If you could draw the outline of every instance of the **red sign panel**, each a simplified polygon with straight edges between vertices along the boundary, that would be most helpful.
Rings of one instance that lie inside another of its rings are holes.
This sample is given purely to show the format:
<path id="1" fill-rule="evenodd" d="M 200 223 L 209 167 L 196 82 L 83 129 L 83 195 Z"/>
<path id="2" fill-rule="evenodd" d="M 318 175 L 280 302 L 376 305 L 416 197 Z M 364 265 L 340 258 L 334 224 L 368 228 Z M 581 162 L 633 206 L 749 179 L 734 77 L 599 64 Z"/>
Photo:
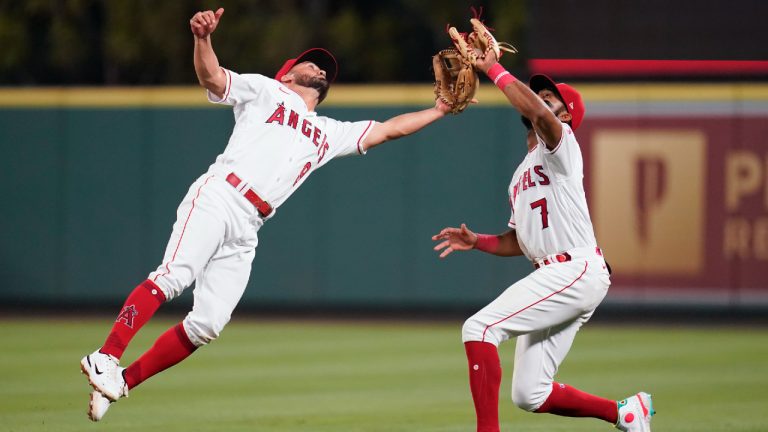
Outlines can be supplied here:
<path id="1" fill-rule="evenodd" d="M 614 270 L 612 292 L 619 295 L 642 296 L 649 301 L 657 297 L 711 298 L 742 303 L 754 298 L 768 300 L 768 118 L 759 116 L 594 118 L 586 120 L 577 133 L 584 153 L 586 187 L 598 240 Z"/>

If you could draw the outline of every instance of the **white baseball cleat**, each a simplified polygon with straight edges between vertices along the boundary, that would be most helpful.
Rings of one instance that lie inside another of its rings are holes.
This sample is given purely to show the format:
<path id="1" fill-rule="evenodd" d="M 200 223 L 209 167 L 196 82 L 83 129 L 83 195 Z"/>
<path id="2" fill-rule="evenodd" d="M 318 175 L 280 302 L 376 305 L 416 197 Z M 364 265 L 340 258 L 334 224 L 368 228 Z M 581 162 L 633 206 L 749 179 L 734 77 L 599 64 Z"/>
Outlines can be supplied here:
<path id="1" fill-rule="evenodd" d="M 106 413 L 110 406 L 113 402 L 106 398 L 99 391 L 93 390 L 90 395 L 90 398 L 88 414 L 89 419 L 95 422 L 99 421 Z"/>
<path id="2" fill-rule="evenodd" d="M 617 402 L 618 406 L 618 421 L 615 428 L 625 432 L 651 432 L 650 422 L 652 417 L 655 413 L 652 402 L 652 398 L 650 394 L 644 392 L 640 392 L 625 399 Z"/>
<path id="3" fill-rule="evenodd" d="M 121 397 L 128 397 L 128 388 L 122 374 L 124 368 L 119 367 L 119 360 L 112 356 L 97 351 L 84 357 L 80 362 L 82 373 L 87 376 L 91 386 L 105 397 L 111 401 L 116 401 Z"/>

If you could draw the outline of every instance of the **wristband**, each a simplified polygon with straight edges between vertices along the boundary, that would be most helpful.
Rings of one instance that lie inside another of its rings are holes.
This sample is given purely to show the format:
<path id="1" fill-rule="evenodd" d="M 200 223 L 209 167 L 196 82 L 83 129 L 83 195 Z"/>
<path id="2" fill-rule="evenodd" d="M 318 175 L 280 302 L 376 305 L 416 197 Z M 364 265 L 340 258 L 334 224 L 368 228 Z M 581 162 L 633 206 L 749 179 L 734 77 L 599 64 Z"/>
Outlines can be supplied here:
<path id="1" fill-rule="evenodd" d="M 499 244 L 499 240 L 498 236 L 494 235 L 481 234 L 477 234 L 477 241 L 475 245 L 475 249 L 490 253 L 494 253 L 498 250 Z"/>
<path id="2" fill-rule="evenodd" d="M 498 88 L 502 90 L 509 84 L 517 80 L 511 73 L 504 69 L 504 68 L 500 63 L 496 63 L 487 71 L 487 75 L 494 83 Z"/>

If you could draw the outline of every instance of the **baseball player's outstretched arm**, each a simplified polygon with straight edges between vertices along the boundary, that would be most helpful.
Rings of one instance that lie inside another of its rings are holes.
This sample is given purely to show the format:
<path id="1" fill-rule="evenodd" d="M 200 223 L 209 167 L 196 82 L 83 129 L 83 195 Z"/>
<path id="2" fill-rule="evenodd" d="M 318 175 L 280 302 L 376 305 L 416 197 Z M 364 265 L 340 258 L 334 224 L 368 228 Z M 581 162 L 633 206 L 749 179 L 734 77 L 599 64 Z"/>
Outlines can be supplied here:
<path id="1" fill-rule="evenodd" d="M 467 228 L 466 224 L 461 224 L 460 228 L 446 227 L 437 234 L 432 237 L 433 242 L 443 240 L 432 249 L 441 252 L 439 258 L 444 258 L 451 253 L 455 251 L 463 251 L 476 249 L 499 256 L 517 256 L 523 254 L 518 242 L 515 230 L 510 230 L 498 235 L 493 235 L 477 234 Z"/>
<path id="2" fill-rule="evenodd" d="M 504 87 L 503 92 L 512 105 L 525 117 L 531 121 L 538 134 L 544 141 L 550 150 L 556 148 L 562 136 L 562 125 L 561 121 L 550 109 L 542 99 L 525 84 L 519 80 L 515 80 Z M 492 51 L 483 58 L 478 58 L 476 65 L 478 69 L 487 74 L 490 68 L 498 63 L 495 53 Z"/>
<path id="3" fill-rule="evenodd" d="M 221 99 L 226 89 L 227 79 L 225 72 L 220 68 L 218 60 L 212 47 L 210 35 L 216 28 L 220 19 L 224 12 L 224 8 L 219 8 L 215 13 L 209 10 L 196 13 L 190 20 L 190 24 L 191 30 L 194 36 L 194 65 L 199 84 Z"/>
<path id="4" fill-rule="evenodd" d="M 362 145 L 366 151 L 371 148 L 387 141 L 396 139 L 416 132 L 442 117 L 451 110 L 449 106 L 437 100 L 435 106 L 425 110 L 399 115 L 381 123 L 376 123 L 363 142 Z"/>

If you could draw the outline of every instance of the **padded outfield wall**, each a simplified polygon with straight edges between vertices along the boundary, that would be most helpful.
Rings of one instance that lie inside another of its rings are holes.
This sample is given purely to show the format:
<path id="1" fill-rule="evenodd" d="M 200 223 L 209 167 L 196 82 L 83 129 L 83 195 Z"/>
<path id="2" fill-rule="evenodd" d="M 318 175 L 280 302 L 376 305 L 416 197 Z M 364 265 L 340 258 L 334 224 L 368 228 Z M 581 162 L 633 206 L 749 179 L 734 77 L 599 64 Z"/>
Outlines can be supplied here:
<path id="1" fill-rule="evenodd" d="M 201 91 L 191 88 L 67 89 L 0 89 L 0 195 L 2 199 L 0 253 L 0 301 L 3 305 L 117 303 L 160 262 L 179 202 L 190 185 L 225 147 L 233 122 L 231 110 L 207 104 Z M 433 251 L 430 236 L 444 226 L 464 222 L 480 232 L 504 231 L 509 214 L 506 189 L 512 172 L 525 153 L 522 125 L 496 88 L 483 87 L 479 95 L 480 103 L 459 116 L 449 117 L 415 135 L 372 150 L 367 156 L 335 160 L 312 176 L 261 230 L 252 276 L 242 304 L 252 307 L 466 309 L 483 305 L 532 268 L 523 258 L 504 259 L 478 253 L 456 254 L 441 262 Z M 587 101 L 587 117 L 577 135 L 584 151 L 587 191 L 598 239 L 615 271 L 608 303 L 768 305 L 768 84 L 733 84 L 689 84 L 578 85 Z M 385 119 L 401 112 L 431 106 L 431 87 L 419 86 L 335 87 L 319 113 L 344 120 Z"/>

